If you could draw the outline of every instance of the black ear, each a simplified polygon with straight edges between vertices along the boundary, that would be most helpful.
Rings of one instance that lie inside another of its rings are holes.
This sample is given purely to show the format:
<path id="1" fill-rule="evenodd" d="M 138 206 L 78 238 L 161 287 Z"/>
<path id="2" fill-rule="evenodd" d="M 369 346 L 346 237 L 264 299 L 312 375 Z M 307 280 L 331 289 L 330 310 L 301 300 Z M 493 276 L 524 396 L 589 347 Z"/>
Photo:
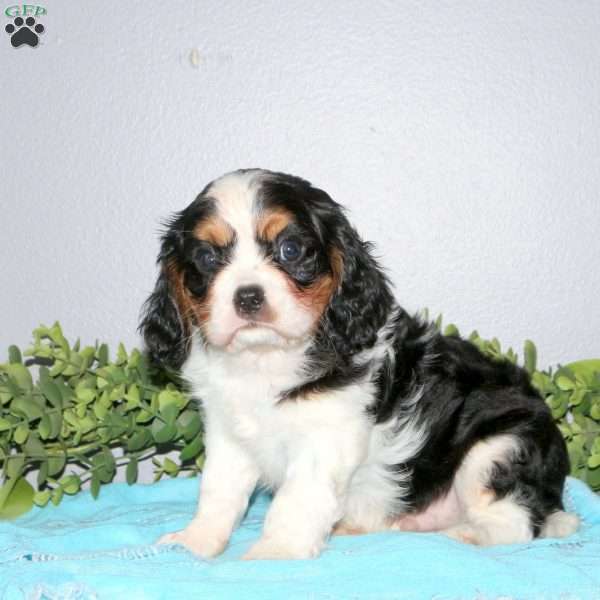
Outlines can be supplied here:
<path id="1" fill-rule="evenodd" d="M 324 314 L 320 331 L 325 343 L 333 344 L 337 354 L 347 358 L 375 345 L 379 329 L 385 324 L 393 304 L 393 299 L 387 278 L 371 254 L 371 244 L 362 241 L 350 224 L 343 218 L 342 222 L 338 222 L 331 237 L 335 251 L 341 258 L 342 266 L 338 288 L 333 295 L 329 305 Z"/>
<path id="2" fill-rule="evenodd" d="M 161 366 L 179 369 L 187 357 L 189 336 L 183 321 L 177 304 L 175 292 L 170 276 L 169 269 L 175 251 L 172 236 L 167 235 L 163 240 L 162 250 L 158 261 L 161 267 L 161 271 L 154 290 L 144 304 L 139 329 L 143 336 L 147 352 L 152 362 Z"/>

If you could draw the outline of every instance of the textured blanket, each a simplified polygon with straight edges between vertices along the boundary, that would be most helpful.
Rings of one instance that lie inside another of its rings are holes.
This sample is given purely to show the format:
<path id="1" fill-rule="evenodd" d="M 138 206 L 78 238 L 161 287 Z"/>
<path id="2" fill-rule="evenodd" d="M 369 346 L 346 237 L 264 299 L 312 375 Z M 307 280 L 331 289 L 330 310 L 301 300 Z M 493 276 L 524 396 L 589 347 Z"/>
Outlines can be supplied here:
<path id="1" fill-rule="evenodd" d="M 242 561 L 238 559 L 258 536 L 270 499 L 265 495 L 258 495 L 224 555 L 212 561 L 199 560 L 179 546 L 154 546 L 153 541 L 163 533 L 183 527 L 193 515 L 198 491 L 198 479 L 167 480 L 151 486 L 116 484 L 105 487 L 96 502 L 86 493 L 64 500 L 59 507 L 36 509 L 14 522 L 0 522 L 0 598 L 72 599 L 169 598 L 193 599 L 297 599 L 495 599 L 600 599 L 600 499 L 579 481 L 569 479 L 565 495 L 567 509 L 579 513 L 583 522 L 581 530 L 570 538 L 537 540 L 529 544 L 481 548 L 464 545 L 436 534 L 391 533 L 333 538 L 320 558 L 306 561 Z"/>

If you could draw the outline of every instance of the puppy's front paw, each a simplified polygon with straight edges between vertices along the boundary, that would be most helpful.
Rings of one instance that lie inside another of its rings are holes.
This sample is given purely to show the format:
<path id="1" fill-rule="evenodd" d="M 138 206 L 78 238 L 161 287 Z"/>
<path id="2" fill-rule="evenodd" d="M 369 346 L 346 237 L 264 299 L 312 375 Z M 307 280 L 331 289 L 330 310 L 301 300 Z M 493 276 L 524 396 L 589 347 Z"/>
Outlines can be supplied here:
<path id="1" fill-rule="evenodd" d="M 245 560 L 283 560 L 306 559 L 313 558 L 319 555 L 321 549 L 316 545 L 309 547 L 294 547 L 291 545 L 272 538 L 260 538 L 241 559 Z"/>
<path id="2" fill-rule="evenodd" d="M 226 546 L 228 540 L 208 531 L 191 527 L 164 535 L 155 543 L 160 544 L 177 544 L 182 545 L 196 555 L 205 558 L 212 558 L 222 553 Z"/>

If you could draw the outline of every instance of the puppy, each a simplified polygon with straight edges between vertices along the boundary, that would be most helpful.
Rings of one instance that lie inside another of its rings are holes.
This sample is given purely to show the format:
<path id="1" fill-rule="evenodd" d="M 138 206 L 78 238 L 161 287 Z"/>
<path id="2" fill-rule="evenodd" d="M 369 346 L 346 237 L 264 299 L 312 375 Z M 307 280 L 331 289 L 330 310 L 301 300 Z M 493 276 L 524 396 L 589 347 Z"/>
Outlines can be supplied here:
<path id="1" fill-rule="evenodd" d="M 160 542 L 182 544 L 201 557 L 214 557 L 224 550 L 232 532 L 246 512 L 250 495 L 258 485 L 275 493 L 260 538 L 244 557 L 248 559 L 298 559 L 318 556 L 330 535 L 386 531 L 438 531 L 463 542 L 484 545 L 526 542 L 538 536 L 567 536 L 578 528 L 577 516 L 564 512 L 561 497 L 569 465 L 565 445 L 550 412 L 520 367 L 486 358 L 469 341 L 440 335 L 434 327 L 408 315 L 395 301 L 384 273 L 337 203 L 323 191 L 294 176 L 252 168 L 228 174 L 208 185 L 190 205 L 172 219 L 162 240 L 157 286 L 145 305 L 141 328 L 150 357 L 157 363 L 181 370 L 203 407 L 206 459 L 197 514 L 185 530 L 165 535 Z"/>

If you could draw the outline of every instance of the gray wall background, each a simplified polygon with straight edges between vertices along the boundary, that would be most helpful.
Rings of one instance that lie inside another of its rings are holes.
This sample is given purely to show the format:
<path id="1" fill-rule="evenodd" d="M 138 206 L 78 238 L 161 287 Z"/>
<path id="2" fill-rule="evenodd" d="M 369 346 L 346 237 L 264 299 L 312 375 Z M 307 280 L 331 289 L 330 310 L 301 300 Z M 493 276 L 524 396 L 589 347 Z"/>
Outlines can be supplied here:
<path id="1" fill-rule="evenodd" d="M 139 307 L 153 286 L 160 219 L 187 205 L 210 179 L 239 167 L 259 166 L 305 176 L 351 209 L 352 219 L 366 238 L 374 240 L 403 305 L 412 311 L 426 306 L 469 331 L 473 328 L 519 348 L 526 337 L 537 341 L 542 365 L 600 355 L 600 239 L 600 4 L 596 2 L 523 1 L 489 2 L 215 2 L 69 2 L 48 0 L 40 46 L 13 49 L 3 26 L 0 40 L 2 117 L 0 124 L 2 169 L 0 259 L 0 361 L 9 343 L 27 344 L 34 326 L 59 319 L 69 337 L 139 345 L 136 329 Z"/>

